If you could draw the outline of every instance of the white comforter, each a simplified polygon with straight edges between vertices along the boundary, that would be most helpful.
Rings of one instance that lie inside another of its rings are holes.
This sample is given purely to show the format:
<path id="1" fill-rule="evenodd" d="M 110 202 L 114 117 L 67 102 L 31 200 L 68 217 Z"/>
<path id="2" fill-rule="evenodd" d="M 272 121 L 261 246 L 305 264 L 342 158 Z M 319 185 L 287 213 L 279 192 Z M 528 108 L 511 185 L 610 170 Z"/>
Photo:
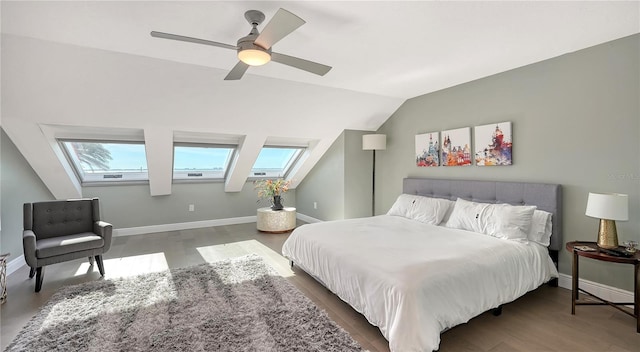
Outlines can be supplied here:
<path id="1" fill-rule="evenodd" d="M 378 327 L 389 342 L 390 350 L 396 352 L 429 351 L 438 350 L 441 332 L 500 305 L 514 300 L 558 274 L 545 248 L 536 244 L 526 244 L 461 230 L 429 225 L 401 217 L 384 215 L 374 217 L 303 225 L 294 231 L 283 246 L 283 254 L 321 282 Z"/>

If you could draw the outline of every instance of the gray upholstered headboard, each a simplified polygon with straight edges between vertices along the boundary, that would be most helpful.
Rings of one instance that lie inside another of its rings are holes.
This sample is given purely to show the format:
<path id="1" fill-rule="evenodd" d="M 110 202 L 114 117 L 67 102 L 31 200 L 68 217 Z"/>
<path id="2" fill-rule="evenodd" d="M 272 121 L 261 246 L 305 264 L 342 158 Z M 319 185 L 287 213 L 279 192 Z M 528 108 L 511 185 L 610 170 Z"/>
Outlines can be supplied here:
<path id="1" fill-rule="evenodd" d="M 549 250 L 560 251 L 563 244 L 562 233 L 562 189 L 560 185 L 554 184 L 491 181 L 435 179 L 423 178 L 404 178 L 403 183 L 403 193 L 455 200 L 459 197 L 471 201 L 490 203 L 506 203 L 514 205 L 534 205 L 543 210 L 553 214 L 552 220 L 553 226 Z M 558 258 L 553 258 L 555 262 Z"/>

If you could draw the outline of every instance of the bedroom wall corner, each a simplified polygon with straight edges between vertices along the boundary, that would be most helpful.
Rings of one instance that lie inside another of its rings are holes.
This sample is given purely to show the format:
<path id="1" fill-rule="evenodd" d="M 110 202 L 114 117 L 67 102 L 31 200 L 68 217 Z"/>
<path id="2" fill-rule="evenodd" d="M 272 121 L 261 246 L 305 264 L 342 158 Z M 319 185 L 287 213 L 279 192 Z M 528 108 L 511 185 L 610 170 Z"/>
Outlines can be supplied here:
<path id="1" fill-rule="evenodd" d="M 344 130 L 314 167 L 301 182 L 296 189 L 296 204 L 297 212 L 321 220 L 336 220 L 344 218 L 345 170 L 345 133 Z"/>
<path id="2" fill-rule="evenodd" d="M 620 242 L 631 240 L 640 241 L 640 134 L 640 33 L 526 66 L 407 100 L 378 130 L 387 135 L 387 150 L 377 158 L 376 207 L 390 207 L 402 190 L 402 178 L 417 177 L 556 183 L 563 185 L 563 242 L 578 240 L 596 241 L 598 220 L 584 216 L 588 192 L 613 192 L 629 194 L 629 221 L 617 223 Z M 513 165 L 500 167 L 467 166 L 463 167 L 416 167 L 415 162 L 415 134 L 488 124 L 511 120 L 513 133 Z M 630 291 L 633 285 L 633 277 L 628 268 L 612 263 L 583 261 L 580 278 Z M 571 255 L 563 249 L 560 253 L 560 272 L 571 274 Z"/>
<path id="3" fill-rule="evenodd" d="M 373 132 L 351 130 L 345 130 L 345 146 L 344 150 L 345 158 L 344 166 L 345 170 L 344 211 L 344 219 L 371 216 L 372 198 L 372 151 L 366 151 L 362 149 L 362 136 Z M 377 151 L 379 153 L 385 151 Z"/>

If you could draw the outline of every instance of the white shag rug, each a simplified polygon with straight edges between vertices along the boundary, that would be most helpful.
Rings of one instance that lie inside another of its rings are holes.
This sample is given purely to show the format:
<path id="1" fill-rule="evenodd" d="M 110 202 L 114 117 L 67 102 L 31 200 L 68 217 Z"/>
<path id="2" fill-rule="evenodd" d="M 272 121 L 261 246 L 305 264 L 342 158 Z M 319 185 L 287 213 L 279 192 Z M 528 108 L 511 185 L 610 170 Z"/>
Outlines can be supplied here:
<path id="1" fill-rule="evenodd" d="M 38 314 L 32 318 L 5 351 L 261 351 L 304 351 L 341 352 L 362 351 L 361 347 L 341 328 L 287 280 L 277 275 L 274 270 L 254 254 L 244 257 L 122 279 L 96 281 L 63 288 L 56 292 Z"/>

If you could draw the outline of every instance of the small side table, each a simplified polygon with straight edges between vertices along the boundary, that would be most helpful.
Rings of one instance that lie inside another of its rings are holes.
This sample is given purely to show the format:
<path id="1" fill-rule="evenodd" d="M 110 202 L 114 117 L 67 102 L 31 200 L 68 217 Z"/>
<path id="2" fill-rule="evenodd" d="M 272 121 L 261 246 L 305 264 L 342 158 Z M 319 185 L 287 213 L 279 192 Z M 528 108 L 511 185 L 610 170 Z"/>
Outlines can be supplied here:
<path id="1" fill-rule="evenodd" d="M 292 207 L 285 207 L 281 210 L 274 211 L 269 207 L 257 209 L 257 228 L 259 231 L 273 233 L 284 233 L 293 230 L 296 226 L 296 208 Z"/>
<path id="2" fill-rule="evenodd" d="M 572 315 L 575 315 L 575 305 L 609 305 L 635 318 L 636 318 L 637 332 L 640 333 L 640 252 L 636 252 L 634 256 L 626 257 L 619 257 L 610 255 L 600 251 L 595 242 L 567 242 L 566 249 L 573 254 L 572 289 Z M 602 261 L 634 265 L 634 302 L 610 302 L 584 290 L 579 288 L 578 283 L 579 277 L 579 257 L 584 257 Z M 583 301 L 579 300 L 579 293 L 581 292 L 599 300 L 599 302 L 587 301 Z M 582 251 L 574 248 L 577 246 L 587 246 L 596 249 L 595 251 Z M 626 305 L 634 305 L 633 313 L 621 307 Z"/>

